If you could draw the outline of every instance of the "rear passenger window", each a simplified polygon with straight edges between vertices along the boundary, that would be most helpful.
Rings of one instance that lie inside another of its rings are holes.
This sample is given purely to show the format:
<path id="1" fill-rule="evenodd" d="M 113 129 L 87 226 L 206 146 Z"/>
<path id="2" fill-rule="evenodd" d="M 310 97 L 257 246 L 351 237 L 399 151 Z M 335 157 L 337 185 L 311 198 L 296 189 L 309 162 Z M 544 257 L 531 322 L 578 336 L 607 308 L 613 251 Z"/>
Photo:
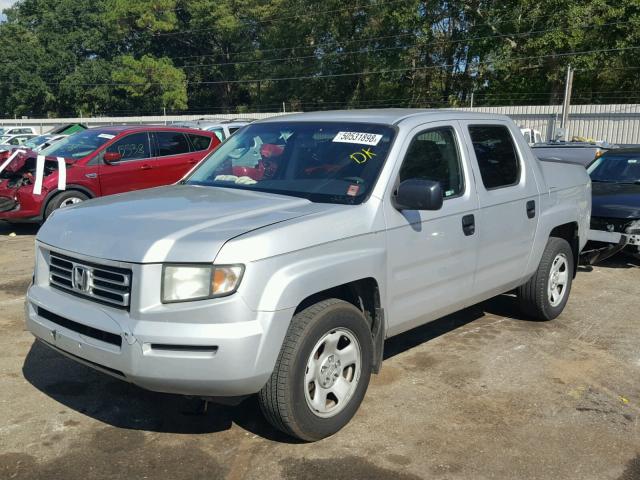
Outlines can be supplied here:
<path id="1" fill-rule="evenodd" d="M 400 172 L 400 181 L 411 179 L 422 179 L 440 182 L 444 198 L 454 197 L 463 193 L 464 189 L 463 175 L 454 130 L 450 127 L 444 127 L 422 132 L 413 139 L 404 159 Z"/>
<path id="2" fill-rule="evenodd" d="M 189 139 L 193 147 L 194 151 L 199 151 L 208 149 L 211 143 L 211 138 L 205 136 L 192 134 L 188 134 Z"/>
<path id="3" fill-rule="evenodd" d="M 517 184 L 520 176 L 520 164 L 517 152 L 512 137 L 508 128 L 500 125 L 478 125 L 468 126 L 483 183 L 486 189 L 493 189 L 510 186 Z"/>
<path id="4" fill-rule="evenodd" d="M 156 132 L 155 135 L 158 147 L 158 156 L 168 156 L 189 153 L 189 144 L 184 134 L 180 132 Z"/>

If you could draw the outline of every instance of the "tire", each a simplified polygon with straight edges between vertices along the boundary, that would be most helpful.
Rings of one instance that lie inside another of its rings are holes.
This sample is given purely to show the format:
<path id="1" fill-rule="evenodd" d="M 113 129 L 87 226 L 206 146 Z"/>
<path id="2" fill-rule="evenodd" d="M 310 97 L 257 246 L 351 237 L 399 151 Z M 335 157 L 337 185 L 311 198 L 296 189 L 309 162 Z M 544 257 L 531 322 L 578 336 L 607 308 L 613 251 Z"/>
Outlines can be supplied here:
<path id="1" fill-rule="evenodd" d="M 90 198 L 85 194 L 76 190 L 70 190 L 58 194 L 53 197 L 49 202 L 45 210 L 44 219 L 45 220 L 56 210 L 59 208 L 63 208 L 70 205 L 88 200 Z"/>
<path id="2" fill-rule="evenodd" d="M 266 419 L 277 429 L 289 435 L 305 441 L 315 441 L 334 434 L 347 424 L 356 412 L 366 392 L 371 375 L 373 346 L 370 329 L 361 311 L 347 302 L 336 299 L 329 299 L 315 304 L 296 314 L 293 318 L 286 335 L 273 372 L 268 382 L 259 393 L 259 404 Z"/>
<path id="3" fill-rule="evenodd" d="M 555 237 L 550 237 L 547 243 L 537 270 L 528 282 L 518 288 L 517 294 L 521 309 L 526 316 L 538 320 L 552 320 L 561 314 L 569 298 L 574 270 L 574 258 L 572 249 L 566 240 Z"/>

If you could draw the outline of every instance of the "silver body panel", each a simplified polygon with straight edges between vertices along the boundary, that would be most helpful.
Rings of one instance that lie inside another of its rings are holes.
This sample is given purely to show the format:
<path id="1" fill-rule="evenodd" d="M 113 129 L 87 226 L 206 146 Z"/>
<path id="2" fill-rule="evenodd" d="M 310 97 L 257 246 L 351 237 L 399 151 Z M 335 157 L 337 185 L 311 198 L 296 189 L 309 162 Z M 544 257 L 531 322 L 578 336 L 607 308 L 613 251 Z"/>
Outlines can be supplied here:
<path id="1" fill-rule="evenodd" d="M 541 162 L 535 158 L 517 126 L 508 117 L 464 112 L 397 110 L 303 113 L 263 121 L 356 121 L 395 125 L 398 133 L 369 199 L 359 205 L 319 204 L 295 197 L 210 187 L 174 186 L 103 198 L 56 212 L 38 233 L 35 282 L 27 297 L 27 326 L 37 337 L 80 360 L 121 372 L 121 377 L 151 390 L 206 396 L 243 395 L 259 391 L 270 375 L 295 309 L 305 298 L 332 287 L 365 278 L 373 278 L 379 286 L 381 305 L 385 312 L 388 337 L 509 290 L 527 280 L 537 268 L 551 230 L 565 223 L 578 222 L 581 249 L 586 241 L 590 214 L 590 183 L 584 167 Z M 415 133 L 437 126 L 450 126 L 455 130 L 463 165 L 465 189 L 461 196 L 445 200 L 441 211 L 397 211 L 391 202 L 402 160 Z M 54 289 L 48 284 L 50 251 L 98 264 L 132 270 L 129 310 L 119 309 Z M 236 293 L 225 298 L 164 305 L 159 297 L 163 262 L 208 262 L 245 265 L 244 277 Z M 511 187 L 488 191 L 483 188 L 467 126 L 485 123 L 506 125 L 516 143 L 522 170 L 520 181 Z M 38 306 L 70 320 L 121 336 L 122 345 L 111 345 L 56 325 L 38 314 Z M 465 236 L 461 228 L 461 216 L 474 214 L 477 228 L 475 235 Z M 217 347 L 208 351 L 157 349 L 153 345 Z M 537 213 L 533 219 L 526 218 L 525 203 L 535 200 Z"/>

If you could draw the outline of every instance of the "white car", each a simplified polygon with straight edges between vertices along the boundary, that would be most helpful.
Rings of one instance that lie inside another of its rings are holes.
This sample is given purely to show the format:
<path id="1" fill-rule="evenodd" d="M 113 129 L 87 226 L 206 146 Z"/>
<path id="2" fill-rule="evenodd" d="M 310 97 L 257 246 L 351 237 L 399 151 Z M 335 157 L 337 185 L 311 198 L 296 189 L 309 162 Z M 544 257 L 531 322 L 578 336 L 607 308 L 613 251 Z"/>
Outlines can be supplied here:
<path id="1" fill-rule="evenodd" d="M 254 121 L 250 119 L 233 119 L 231 120 L 203 119 L 193 121 L 179 122 L 173 124 L 174 126 L 178 126 L 186 128 L 193 128 L 212 132 L 217 136 L 220 141 L 224 141 L 241 128 Z"/>
<path id="2" fill-rule="evenodd" d="M 531 146 L 538 143 L 542 143 L 543 141 L 541 132 L 537 130 L 528 128 L 522 128 L 521 126 L 520 130 L 525 138 L 528 144 Z"/>
<path id="3" fill-rule="evenodd" d="M 17 135 L 4 135 L 0 136 L 0 148 L 10 146 L 10 147 L 21 146 L 26 142 L 36 136 L 35 134 L 21 134 Z"/>
<path id="4" fill-rule="evenodd" d="M 26 141 L 22 146 L 35 152 L 39 152 L 57 141 L 67 137 L 68 135 L 61 134 L 55 135 L 45 134 L 43 135 L 35 136 Z"/>
<path id="5" fill-rule="evenodd" d="M 29 134 L 35 135 L 37 133 L 34 127 L 24 126 L 0 126 L 0 136 L 8 135 Z"/>

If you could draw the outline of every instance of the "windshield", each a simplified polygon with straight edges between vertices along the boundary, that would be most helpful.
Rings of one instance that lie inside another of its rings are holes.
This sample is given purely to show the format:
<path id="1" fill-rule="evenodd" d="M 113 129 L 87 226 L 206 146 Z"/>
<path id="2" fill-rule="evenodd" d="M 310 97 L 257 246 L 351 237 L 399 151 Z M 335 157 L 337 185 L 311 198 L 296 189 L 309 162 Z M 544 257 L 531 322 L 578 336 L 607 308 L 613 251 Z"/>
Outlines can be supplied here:
<path id="1" fill-rule="evenodd" d="M 47 156 L 55 156 L 74 159 L 80 159 L 92 153 L 105 143 L 115 137 L 115 135 L 93 130 L 84 130 L 65 138 L 42 150 L 41 154 Z"/>
<path id="2" fill-rule="evenodd" d="M 28 148 L 33 149 L 43 144 L 52 137 L 49 135 L 41 135 L 32 138 L 26 141 L 23 145 L 24 146 Z"/>
<path id="3" fill-rule="evenodd" d="M 390 149 L 395 133 L 392 127 L 370 124 L 322 122 L 276 122 L 250 125 L 237 132 L 208 157 L 183 183 L 187 184 L 256 190 L 306 198 L 315 202 L 357 204 L 364 200 L 375 183 Z"/>
<path id="4" fill-rule="evenodd" d="M 596 160 L 589 166 L 588 171 L 592 181 L 599 182 L 632 183 L 640 183 L 640 152 L 635 153 L 607 153 Z"/>

